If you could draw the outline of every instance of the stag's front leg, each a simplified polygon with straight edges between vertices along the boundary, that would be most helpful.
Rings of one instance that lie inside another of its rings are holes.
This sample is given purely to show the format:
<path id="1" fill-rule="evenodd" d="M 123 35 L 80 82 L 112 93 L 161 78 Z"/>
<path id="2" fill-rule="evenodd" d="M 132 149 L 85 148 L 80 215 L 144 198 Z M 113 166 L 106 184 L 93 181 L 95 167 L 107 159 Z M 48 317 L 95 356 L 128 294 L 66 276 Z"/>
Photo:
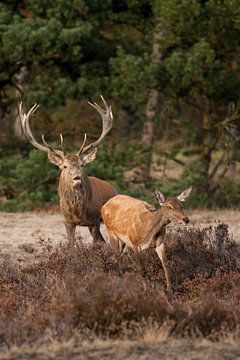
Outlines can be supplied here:
<path id="1" fill-rule="evenodd" d="M 169 271 L 168 262 L 165 253 L 165 246 L 164 242 L 162 242 L 156 245 L 156 251 L 160 259 L 161 260 L 165 275 L 167 284 L 167 291 L 171 296 L 172 292 L 172 285 Z"/>
<path id="2" fill-rule="evenodd" d="M 67 235 L 68 240 L 72 243 L 74 243 L 76 239 L 75 237 L 76 225 L 74 224 L 65 222 L 65 227 Z"/>
<path id="3" fill-rule="evenodd" d="M 101 242 L 105 242 L 105 241 L 100 231 L 100 223 L 98 223 L 93 226 L 89 226 L 89 230 L 93 238 L 93 244 L 99 243 Z"/>

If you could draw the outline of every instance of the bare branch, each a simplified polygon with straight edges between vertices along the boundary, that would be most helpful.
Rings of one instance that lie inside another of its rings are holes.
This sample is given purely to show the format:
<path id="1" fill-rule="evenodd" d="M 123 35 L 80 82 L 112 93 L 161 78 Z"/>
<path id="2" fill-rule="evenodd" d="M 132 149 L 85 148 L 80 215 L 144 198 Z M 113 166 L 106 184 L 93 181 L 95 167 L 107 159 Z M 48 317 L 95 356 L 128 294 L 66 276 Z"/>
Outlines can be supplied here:
<path id="1" fill-rule="evenodd" d="M 209 176 L 209 180 L 212 180 L 216 174 L 220 166 L 223 164 L 225 155 L 225 153 L 218 161 L 214 167 L 210 175 Z"/>

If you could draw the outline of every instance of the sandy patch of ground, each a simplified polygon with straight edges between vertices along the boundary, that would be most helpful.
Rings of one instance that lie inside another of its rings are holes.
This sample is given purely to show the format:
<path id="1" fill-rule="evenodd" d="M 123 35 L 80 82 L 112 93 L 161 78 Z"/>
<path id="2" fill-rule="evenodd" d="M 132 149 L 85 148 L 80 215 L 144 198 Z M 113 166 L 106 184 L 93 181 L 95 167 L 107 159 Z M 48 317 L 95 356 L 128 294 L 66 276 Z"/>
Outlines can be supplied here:
<path id="1" fill-rule="evenodd" d="M 240 241 L 240 211 L 238 210 L 229 209 L 225 210 L 218 210 L 214 211 L 206 210 L 194 210 L 190 212 L 191 225 L 196 226 L 200 226 L 202 227 L 211 225 L 214 226 L 218 225 L 219 223 L 223 223 L 228 224 L 230 233 L 231 233 L 233 237 L 236 241 Z"/>
<path id="2" fill-rule="evenodd" d="M 51 213 L 42 211 L 40 212 L 10 213 L 0 212 L 0 256 L 7 255 L 21 262 L 27 260 L 31 260 L 32 255 L 31 252 L 35 252 L 39 250 L 41 242 L 43 239 L 53 245 L 66 241 L 65 229 L 62 216 L 58 213 Z M 76 235 L 82 238 L 83 243 L 88 243 L 92 241 L 92 238 L 87 227 L 77 227 Z M 105 229 L 102 229 L 103 235 L 106 236 Z"/>
<path id="3" fill-rule="evenodd" d="M 8 254 L 10 256 L 19 261 L 31 260 L 31 250 L 36 252 L 42 239 L 45 239 L 54 245 L 60 242 L 66 241 L 65 230 L 63 222 L 63 217 L 58 213 L 51 213 L 42 211 L 40 212 L 8 213 L 0 212 L 0 255 Z M 237 241 L 240 241 L 240 211 L 234 210 L 204 211 L 195 210 L 189 213 L 191 220 L 192 226 L 201 226 L 211 225 L 216 226 L 220 221 L 228 224 L 230 230 Z M 81 237 L 84 243 L 90 243 L 92 240 L 91 236 L 87 227 L 77 227 L 77 236 Z M 106 231 L 104 226 L 102 226 L 101 231 L 106 239 Z M 29 247 L 27 252 L 21 246 L 28 243 Z"/>
<path id="4" fill-rule="evenodd" d="M 113 360 L 111 359 L 120 360 L 126 359 L 137 360 L 153 360 L 158 359 L 173 360 L 218 360 L 222 359 L 227 360 L 235 360 L 240 359 L 240 352 L 239 343 L 236 342 L 232 344 L 226 343 L 214 343 L 204 340 L 195 341 L 187 340 L 170 340 L 161 342 L 129 341 L 115 341 L 105 340 L 107 341 L 96 340 L 92 343 L 75 344 L 71 341 L 65 344 L 56 343 L 48 347 L 41 347 L 37 349 L 18 348 L 12 349 L 2 354 L 1 360 L 25 360 L 29 359 L 44 360 L 63 360 L 67 359 L 72 360 L 95 360 L 100 359 Z"/>

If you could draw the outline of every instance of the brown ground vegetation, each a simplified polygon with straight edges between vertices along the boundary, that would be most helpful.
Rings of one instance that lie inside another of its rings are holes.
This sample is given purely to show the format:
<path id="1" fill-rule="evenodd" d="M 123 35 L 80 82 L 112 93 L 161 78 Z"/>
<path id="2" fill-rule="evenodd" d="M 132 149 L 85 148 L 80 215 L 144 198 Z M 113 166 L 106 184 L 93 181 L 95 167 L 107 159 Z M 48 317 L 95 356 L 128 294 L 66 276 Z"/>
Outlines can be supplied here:
<path id="1" fill-rule="evenodd" d="M 134 340 L 142 338 L 147 328 L 153 328 L 156 334 L 166 328 L 167 335 L 176 338 L 205 338 L 216 341 L 225 336 L 238 336 L 240 319 L 240 245 L 231 239 L 226 225 L 220 224 L 215 228 L 194 229 L 180 228 L 167 233 L 167 252 L 174 285 L 174 296 L 169 302 L 164 293 L 165 278 L 156 253 L 147 251 L 142 253 L 143 267 L 141 272 L 130 257 L 126 254 L 120 257 L 116 256 L 108 244 L 100 244 L 99 246 L 83 245 L 79 239 L 75 247 L 69 244 L 61 244 L 56 247 L 49 245 L 48 241 L 42 240 L 42 253 L 35 263 L 23 266 L 10 261 L 7 257 L 0 266 L 0 343 L 2 350 L 16 346 L 46 345 L 54 341 L 67 341 L 77 333 L 82 342 L 97 338 L 106 339 L 123 339 Z"/>

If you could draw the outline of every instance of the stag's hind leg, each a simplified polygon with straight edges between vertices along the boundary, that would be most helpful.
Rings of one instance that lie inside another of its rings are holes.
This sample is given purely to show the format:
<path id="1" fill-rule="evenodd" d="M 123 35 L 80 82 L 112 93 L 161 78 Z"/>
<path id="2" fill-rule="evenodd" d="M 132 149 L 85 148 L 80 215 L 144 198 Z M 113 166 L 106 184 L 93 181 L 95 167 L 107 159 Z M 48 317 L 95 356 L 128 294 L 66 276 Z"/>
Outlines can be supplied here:
<path id="1" fill-rule="evenodd" d="M 100 231 L 100 223 L 98 223 L 92 226 L 89 226 L 89 230 L 93 238 L 93 244 L 104 242 L 105 242 L 105 241 Z"/>

